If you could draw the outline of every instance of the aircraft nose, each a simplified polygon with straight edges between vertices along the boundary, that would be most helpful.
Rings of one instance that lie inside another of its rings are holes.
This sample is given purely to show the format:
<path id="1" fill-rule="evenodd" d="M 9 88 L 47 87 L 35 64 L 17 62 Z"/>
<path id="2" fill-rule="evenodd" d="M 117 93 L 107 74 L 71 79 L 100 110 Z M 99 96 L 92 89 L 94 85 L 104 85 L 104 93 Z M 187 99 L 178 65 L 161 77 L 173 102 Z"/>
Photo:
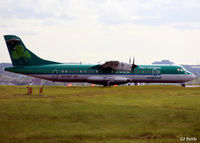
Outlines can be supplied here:
<path id="1" fill-rule="evenodd" d="M 193 78 L 196 79 L 197 79 L 197 76 L 193 74 Z"/>
<path id="2" fill-rule="evenodd" d="M 191 80 L 193 80 L 197 78 L 196 75 L 192 74 L 191 76 Z"/>

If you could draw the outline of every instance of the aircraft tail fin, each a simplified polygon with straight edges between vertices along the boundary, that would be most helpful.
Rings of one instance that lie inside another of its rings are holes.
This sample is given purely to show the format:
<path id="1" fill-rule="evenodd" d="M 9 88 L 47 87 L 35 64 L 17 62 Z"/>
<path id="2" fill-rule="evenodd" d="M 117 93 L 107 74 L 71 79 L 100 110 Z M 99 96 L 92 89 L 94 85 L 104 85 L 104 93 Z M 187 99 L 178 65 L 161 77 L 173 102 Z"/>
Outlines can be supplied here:
<path id="1" fill-rule="evenodd" d="M 13 66 L 32 66 L 37 65 L 54 64 L 59 64 L 61 63 L 46 60 L 42 59 L 36 55 L 26 48 L 24 44 L 20 38 L 14 35 L 4 35 L 4 40 L 5 38 L 6 43 L 10 56 Z"/>

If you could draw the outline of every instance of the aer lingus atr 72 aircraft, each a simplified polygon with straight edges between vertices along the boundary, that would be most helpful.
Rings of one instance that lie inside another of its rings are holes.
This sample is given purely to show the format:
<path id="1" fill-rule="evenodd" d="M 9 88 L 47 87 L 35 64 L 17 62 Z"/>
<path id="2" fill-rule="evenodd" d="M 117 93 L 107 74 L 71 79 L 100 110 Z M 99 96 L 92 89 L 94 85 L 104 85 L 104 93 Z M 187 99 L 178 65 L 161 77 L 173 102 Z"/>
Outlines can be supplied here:
<path id="1" fill-rule="evenodd" d="M 102 64 L 90 65 L 80 65 L 64 64 L 59 62 L 55 62 L 42 59 L 37 56 L 25 47 L 25 46 L 20 38 L 14 35 L 5 35 L 4 37 L 7 45 L 10 56 L 12 61 L 13 67 L 8 67 L 4 69 L 7 71 L 26 75 L 39 78 L 53 81 L 66 82 L 87 82 L 96 84 L 100 84 L 106 86 L 121 84 L 130 82 L 135 83 L 141 82 L 148 83 L 179 83 L 184 85 L 184 83 L 195 79 L 195 75 L 185 69 L 181 66 L 175 65 L 135 65 L 133 60 L 133 63 L 124 63 L 117 61 L 108 61 Z"/>

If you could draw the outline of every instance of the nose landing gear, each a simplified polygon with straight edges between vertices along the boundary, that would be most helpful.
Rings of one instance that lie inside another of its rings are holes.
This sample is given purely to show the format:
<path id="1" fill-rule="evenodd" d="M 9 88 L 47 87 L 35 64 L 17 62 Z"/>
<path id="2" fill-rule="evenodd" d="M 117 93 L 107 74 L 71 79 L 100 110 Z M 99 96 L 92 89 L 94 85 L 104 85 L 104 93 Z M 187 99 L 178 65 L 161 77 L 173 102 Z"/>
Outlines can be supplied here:
<path id="1" fill-rule="evenodd" d="M 186 86 L 185 83 L 181 83 L 181 86 L 184 87 Z"/>

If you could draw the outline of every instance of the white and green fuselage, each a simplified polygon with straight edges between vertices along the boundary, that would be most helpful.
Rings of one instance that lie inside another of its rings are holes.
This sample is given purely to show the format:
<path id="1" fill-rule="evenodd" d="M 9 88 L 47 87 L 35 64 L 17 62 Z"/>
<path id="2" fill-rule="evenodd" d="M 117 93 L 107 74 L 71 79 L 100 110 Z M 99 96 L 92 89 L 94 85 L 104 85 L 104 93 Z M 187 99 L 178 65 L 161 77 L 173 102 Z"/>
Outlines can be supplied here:
<path id="1" fill-rule="evenodd" d="M 153 83 L 184 83 L 192 80 L 196 77 L 192 73 L 188 71 L 181 66 L 173 65 L 138 65 L 130 70 L 118 70 L 110 68 L 102 68 L 102 65 L 98 64 L 99 65 L 75 65 L 65 64 L 44 60 L 38 57 L 26 48 L 20 38 L 16 36 L 12 35 L 6 35 L 5 38 L 6 42 L 11 58 L 12 62 L 14 66 L 12 67 L 5 68 L 6 71 L 17 73 L 39 78 L 53 81 L 66 82 L 86 82 L 98 84 L 105 85 L 121 84 L 131 82 L 136 83 L 140 82 Z"/>
<path id="2" fill-rule="evenodd" d="M 105 85 L 120 84 L 131 82 L 138 83 L 136 82 L 157 83 L 184 83 L 192 80 L 196 77 L 194 75 L 186 70 L 182 67 L 181 66 L 169 65 L 139 65 L 131 71 L 127 71 L 113 70 L 112 69 L 106 70 L 102 70 L 101 66 L 97 65 L 77 65 L 55 64 L 48 64 L 50 65 L 34 66 L 27 66 L 13 67 L 7 68 L 4 70 L 8 71 L 22 74 L 43 79 L 54 81 L 65 82 L 86 82 Z"/>

